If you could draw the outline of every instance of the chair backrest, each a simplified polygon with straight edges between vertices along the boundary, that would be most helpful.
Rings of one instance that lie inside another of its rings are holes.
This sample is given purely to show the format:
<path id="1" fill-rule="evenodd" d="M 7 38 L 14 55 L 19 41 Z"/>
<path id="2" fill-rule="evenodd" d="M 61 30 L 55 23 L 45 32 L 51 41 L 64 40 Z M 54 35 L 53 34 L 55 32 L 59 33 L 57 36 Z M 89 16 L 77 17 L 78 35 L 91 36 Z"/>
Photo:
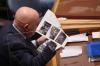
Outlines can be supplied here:
<path id="1" fill-rule="evenodd" d="M 55 0 L 9 0 L 7 1 L 8 5 L 8 6 L 13 13 L 15 13 L 17 9 L 23 6 L 27 6 L 32 8 L 38 11 L 40 14 L 41 15 L 43 16 L 47 10 L 52 8 Z"/>

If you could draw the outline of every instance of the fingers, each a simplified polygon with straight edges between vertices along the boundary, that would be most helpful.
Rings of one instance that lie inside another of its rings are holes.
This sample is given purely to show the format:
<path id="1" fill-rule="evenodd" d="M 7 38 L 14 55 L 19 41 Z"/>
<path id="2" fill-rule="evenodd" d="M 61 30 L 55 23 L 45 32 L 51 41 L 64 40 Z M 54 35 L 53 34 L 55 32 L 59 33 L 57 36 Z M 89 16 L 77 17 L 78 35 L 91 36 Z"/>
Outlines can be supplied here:
<path id="1" fill-rule="evenodd" d="M 46 40 L 48 40 L 45 36 L 41 36 L 41 37 L 37 39 L 37 41 L 39 44 L 43 44 Z"/>

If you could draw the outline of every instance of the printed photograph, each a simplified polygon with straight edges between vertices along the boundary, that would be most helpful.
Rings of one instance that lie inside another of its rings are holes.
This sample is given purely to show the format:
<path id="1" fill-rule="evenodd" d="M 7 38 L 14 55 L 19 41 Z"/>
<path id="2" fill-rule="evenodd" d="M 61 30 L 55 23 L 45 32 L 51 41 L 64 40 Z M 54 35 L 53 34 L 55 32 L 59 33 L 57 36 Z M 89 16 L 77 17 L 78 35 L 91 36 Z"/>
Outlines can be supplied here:
<path id="1" fill-rule="evenodd" d="M 46 35 L 51 26 L 51 24 L 46 21 L 45 21 L 41 28 L 40 28 L 39 32 L 45 35 Z"/>
<path id="2" fill-rule="evenodd" d="M 58 33 L 59 33 L 60 29 L 58 29 L 58 28 L 53 26 L 51 29 L 49 37 L 54 40 Z"/>
<path id="3" fill-rule="evenodd" d="M 47 41 L 47 43 L 46 44 L 50 46 L 50 47 L 55 49 L 57 46 L 57 44 L 55 42 L 51 41 Z"/>
<path id="4" fill-rule="evenodd" d="M 58 36 L 55 41 L 58 43 L 62 45 L 65 40 L 67 36 L 66 37 L 65 33 L 61 32 Z"/>

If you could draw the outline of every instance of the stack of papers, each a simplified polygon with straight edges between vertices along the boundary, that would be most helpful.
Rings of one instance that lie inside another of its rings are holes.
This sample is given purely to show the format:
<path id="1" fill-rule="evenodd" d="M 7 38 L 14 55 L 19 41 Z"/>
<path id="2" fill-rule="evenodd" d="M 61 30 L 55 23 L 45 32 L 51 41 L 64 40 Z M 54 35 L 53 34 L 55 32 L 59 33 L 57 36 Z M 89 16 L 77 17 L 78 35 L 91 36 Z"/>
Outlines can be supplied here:
<path id="1" fill-rule="evenodd" d="M 80 46 L 68 46 L 64 47 L 64 48 L 60 54 L 61 57 L 69 57 L 78 56 L 82 54 L 82 47 Z"/>

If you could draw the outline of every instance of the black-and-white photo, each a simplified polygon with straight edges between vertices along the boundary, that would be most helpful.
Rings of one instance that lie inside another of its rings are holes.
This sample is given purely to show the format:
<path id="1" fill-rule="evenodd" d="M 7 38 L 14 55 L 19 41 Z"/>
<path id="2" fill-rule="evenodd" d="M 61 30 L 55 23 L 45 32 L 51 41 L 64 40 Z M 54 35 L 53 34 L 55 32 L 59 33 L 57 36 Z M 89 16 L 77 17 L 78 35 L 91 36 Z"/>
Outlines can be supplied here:
<path id="1" fill-rule="evenodd" d="M 57 46 L 57 44 L 56 43 L 52 41 L 49 41 L 45 44 L 50 45 L 48 46 L 55 49 Z"/>
<path id="2" fill-rule="evenodd" d="M 55 41 L 60 44 L 63 44 L 64 40 L 65 42 L 66 37 L 65 33 L 61 32 L 58 36 Z"/>
<path id="3" fill-rule="evenodd" d="M 46 21 L 45 21 L 41 28 L 40 28 L 39 32 L 45 35 L 46 35 L 51 26 L 51 24 Z"/>
<path id="4" fill-rule="evenodd" d="M 50 36 L 49 37 L 54 40 L 58 33 L 59 33 L 60 29 L 58 29 L 58 28 L 53 26 L 51 29 L 50 34 Z"/>

